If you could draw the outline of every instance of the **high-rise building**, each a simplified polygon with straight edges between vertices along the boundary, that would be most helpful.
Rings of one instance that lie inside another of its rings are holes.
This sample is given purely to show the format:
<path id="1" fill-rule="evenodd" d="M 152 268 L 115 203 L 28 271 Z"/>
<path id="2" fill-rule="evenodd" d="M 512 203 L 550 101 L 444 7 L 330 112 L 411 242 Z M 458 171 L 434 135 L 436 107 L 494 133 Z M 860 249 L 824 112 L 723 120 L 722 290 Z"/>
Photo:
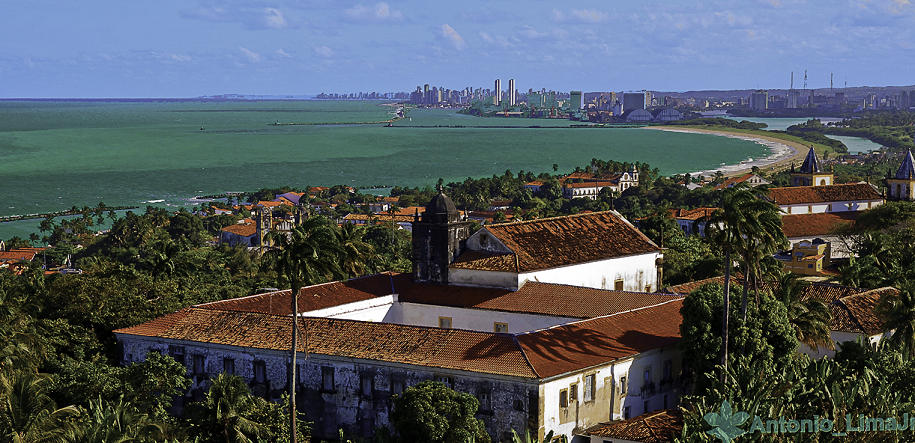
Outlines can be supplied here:
<path id="1" fill-rule="evenodd" d="M 576 112 L 580 110 L 582 106 L 582 91 L 570 91 L 570 111 Z"/>
<path id="2" fill-rule="evenodd" d="M 800 91 L 795 89 L 789 89 L 787 97 L 787 107 L 791 109 L 797 108 L 797 105 L 800 94 Z"/>
<path id="3" fill-rule="evenodd" d="M 750 94 L 749 107 L 757 110 L 764 110 L 768 109 L 768 91 L 764 90 L 758 90 Z"/>
<path id="4" fill-rule="evenodd" d="M 495 82 L 495 86 L 494 84 L 495 89 L 493 93 L 493 104 L 497 106 L 501 104 L 501 80 L 496 78 Z"/>
<path id="5" fill-rule="evenodd" d="M 511 106 L 515 106 L 516 104 L 515 84 L 515 80 L 510 78 L 508 86 L 508 95 L 509 105 Z"/>
<path id="6" fill-rule="evenodd" d="M 637 109 L 646 109 L 651 99 L 651 94 L 645 90 L 640 92 L 627 92 L 623 93 L 623 112 Z"/>

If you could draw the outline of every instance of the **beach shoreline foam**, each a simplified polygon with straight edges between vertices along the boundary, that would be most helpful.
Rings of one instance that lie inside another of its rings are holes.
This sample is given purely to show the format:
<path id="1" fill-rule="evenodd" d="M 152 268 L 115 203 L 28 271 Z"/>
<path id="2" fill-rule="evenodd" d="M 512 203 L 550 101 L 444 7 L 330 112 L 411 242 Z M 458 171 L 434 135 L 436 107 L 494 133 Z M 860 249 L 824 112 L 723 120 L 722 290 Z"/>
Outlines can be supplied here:
<path id="1" fill-rule="evenodd" d="M 719 168 L 693 172 L 692 175 L 714 176 L 717 171 L 721 171 L 725 177 L 740 176 L 751 172 L 754 166 L 771 171 L 776 171 L 788 168 L 793 163 L 802 162 L 807 152 L 807 147 L 799 143 L 761 135 L 732 132 L 721 130 L 713 130 L 689 128 L 648 127 L 646 129 L 674 132 L 688 133 L 721 136 L 756 142 L 767 147 L 770 151 L 770 155 L 764 158 L 741 162 L 735 165 L 723 165 Z"/>

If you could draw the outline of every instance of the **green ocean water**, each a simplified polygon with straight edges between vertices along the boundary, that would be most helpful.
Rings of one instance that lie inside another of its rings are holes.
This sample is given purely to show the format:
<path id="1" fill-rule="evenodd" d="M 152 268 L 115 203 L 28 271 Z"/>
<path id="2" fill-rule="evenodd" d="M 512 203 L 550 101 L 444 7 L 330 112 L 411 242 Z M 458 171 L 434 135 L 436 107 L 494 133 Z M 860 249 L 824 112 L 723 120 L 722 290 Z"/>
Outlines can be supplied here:
<path id="1" fill-rule="evenodd" d="M 642 129 L 574 129 L 564 120 L 483 118 L 461 115 L 451 110 L 413 110 L 392 129 L 383 125 L 272 125 L 276 123 L 350 123 L 387 120 L 392 110 L 375 102 L 309 101 L 211 102 L 0 102 L 0 169 L 4 185 L 0 198 L 0 216 L 58 211 L 71 207 L 96 204 L 145 206 L 150 200 L 167 207 L 187 206 L 194 196 L 288 185 L 299 187 L 343 184 L 356 187 L 389 186 L 433 186 L 440 176 L 447 182 L 504 173 L 506 169 L 538 172 L 551 171 L 555 162 L 563 172 L 586 164 L 593 158 L 646 162 L 668 174 L 705 170 L 769 154 L 763 146 L 749 141 L 706 135 L 664 132 Z M 31 233 L 38 224 L 37 220 L 0 224 L 0 238 Z M 442 125 L 482 126 L 461 128 L 425 127 Z M 519 126 L 514 128 L 494 128 L 490 126 Z"/>

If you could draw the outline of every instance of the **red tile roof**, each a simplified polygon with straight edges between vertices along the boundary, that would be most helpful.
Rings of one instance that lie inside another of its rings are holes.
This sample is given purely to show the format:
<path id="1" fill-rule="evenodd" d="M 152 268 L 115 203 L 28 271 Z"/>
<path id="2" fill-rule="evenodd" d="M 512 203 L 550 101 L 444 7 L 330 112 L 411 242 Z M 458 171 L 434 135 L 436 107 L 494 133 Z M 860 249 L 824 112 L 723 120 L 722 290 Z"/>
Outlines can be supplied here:
<path id="1" fill-rule="evenodd" d="M 861 213 L 858 211 L 844 211 L 842 212 L 820 213 L 789 215 L 782 216 L 782 226 L 785 236 L 789 238 L 826 236 L 834 233 L 840 227 L 853 224 Z"/>
<path id="2" fill-rule="evenodd" d="M 539 331 L 517 335 L 517 339 L 531 364 L 541 379 L 601 364 L 677 343 L 680 339 L 682 297 L 663 304 L 550 328 Z"/>
<path id="3" fill-rule="evenodd" d="M 29 261 L 33 260 L 36 255 L 38 251 L 31 248 L 26 249 L 18 249 L 7 251 L 0 251 L 0 262 L 15 261 Z"/>
<path id="4" fill-rule="evenodd" d="M 458 297 L 463 304 L 515 311 L 518 305 L 533 302 L 542 303 L 544 312 L 577 308 L 582 316 L 589 306 L 602 312 L 621 311 L 610 315 L 534 332 L 516 335 L 322 318 L 300 317 L 301 331 L 308 336 L 308 353 L 367 359 L 529 378 L 543 378 L 600 364 L 675 343 L 679 338 L 681 297 L 664 301 L 664 297 L 656 294 L 637 294 L 590 290 L 559 285 L 533 285 L 529 293 L 511 294 L 504 290 L 409 284 L 409 274 L 383 274 L 364 278 L 309 287 L 300 293 L 300 309 L 306 311 L 390 293 L 392 288 L 403 288 L 403 297 L 414 301 L 430 296 L 424 291 L 439 290 L 434 296 L 443 296 L 455 306 Z M 253 348 L 281 350 L 288 348 L 291 325 L 289 291 L 274 293 L 193 306 L 140 325 L 116 330 L 116 334 L 152 337 Z M 545 292 L 554 295 L 568 293 L 545 305 L 541 299 Z M 641 297 L 656 297 L 663 303 L 645 307 L 650 301 Z M 598 300 L 602 293 L 620 297 L 614 300 Z M 576 297 L 585 307 L 574 307 Z M 304 339 L 298 350 L 305 352 Z"/>
<path id="5" fill-rule="evenodd" d="M 835 331 L 862 333 L 871 336 L 884 332 L 884 322 L 875 310 L 882 297 L 898 294 L 898 290 L 891 287 L 884 287 L 841 298 L 830 304 L 833 316 L 831 329 Z"/>
<path id="6" fill-rule="evenodd" d="M 775 188 L 769 189 L 769 199 L 778 205 L 809 204 L 848 201 L 882 200 L 882 197 L 873 186 L 865 183 L 855 183 L 853 184 L 838 184 L 834 185 Z"/>
<path id="7" fill-rule="evenodd" d="M 678 295 L 603 290 L 558 284 L 527 282 L 517 291 L 502 289 L 481 288 L 446 285 L 411 284 L 406 288 L 398 286 L 398 301 L 459 307 L 585 319 L 608 315 L 662 303 L 679 298 Z"/>
<path id="8" fill-rule="evenodd" d="M 398 274 L 385 273 L 343 281 L 333 282 L 309 286 L 301 289 L 298 298 L 298 308 L 300 313 L 318 310 L 340 305 L 361 301 L 392 294 L 392 289 L 395 284 L 404 284 L 409 282 L 409 274 Z M 291 315 L 292 311 L 290 295 L 290 290 L 278 291 L 196 305 L 197 308 L 230 311 L 251 312 L 280 315 Z"/>
<path id="9" fill-rule="evenodd" d="M 611 211 L 607 211 L 488 226 L 483 228 L 497 238 L 517 256 L 517 272 L 526 272 L 644 253 L 660 252 L 660 248 L 643 234 L 617 214 Z M 472 269 L 503 271 L 506 260 L 501 259 L 491 270 L 483 263 Z M 455 262 L 459 265 L 471 262 L 460 258 Z"/>
<path id="10" fill-rule="evenodd" d="M 516 258 L 517 254 L 467 250 L 463 253 L 449 265 L 450 268 L 463 269 L 480 269 L 494 271 L 516 273 L 520 272 Z"/>
<path id="11" fill-rule="evenodd" d="M 612 423 L 601 424 L 587 429 L 583 434 L 588 435 L 646 443 L 673 443 L 676 437 L 681 435 L 683 427 L 683 416 L 681 410 L 660 410 L 641 415 L 633 418 Z"/>
<path id="12" fill-rule="evenodd" d="M 359 321 L 301 317 L 299 327 L 302 334 L 307 334 L 309 340 L 299 340 L 299 352 L 357 358 L 528 378 L 537 377 L 512 335 Z M 222 311 L 192 307 L 139 326 L 117 330 L 117 334 L 145 336 L 260 349 L 285 350 L 290 346 L 292 317 L 248 312 Z"/>
<path id="13" fill-rule="evenodd" d="M 245 237 L 249 237 L 256 234 L 257 230 L 256 225 L 252 224 L 235 224 L 223 228 L 220 230 L 231 233 Z"/>
<path id="14" fill-rule="evenodd" d="M 697 220 L 710 217 L 718 208 L 702 207 L 701 208 L 691 209 L 668 209 L 669 216 L 675 219 L 690 220 Z"/>

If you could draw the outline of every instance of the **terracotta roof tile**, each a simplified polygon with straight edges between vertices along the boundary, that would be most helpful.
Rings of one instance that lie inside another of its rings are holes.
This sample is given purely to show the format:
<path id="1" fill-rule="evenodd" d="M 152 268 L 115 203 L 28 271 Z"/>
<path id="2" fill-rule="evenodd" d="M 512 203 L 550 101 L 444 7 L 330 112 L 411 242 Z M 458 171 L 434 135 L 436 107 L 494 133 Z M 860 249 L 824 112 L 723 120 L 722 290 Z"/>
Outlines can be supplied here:
<path id="1" fill-rule="evenodd" d="M 537 374 L 543 378 L 589 367 L 677 343 L 680 339 L 680 332 L 682 299 L 678 298 L 663 304 L 550 328 L 544 330 L 518 335 L 517 339 Z"/>
<path id="2" fill-rule="evenodd" d="M 691 220 L 697 220 L 710 217 L 718 208 L 704 207 L 693 209 L 668 209 L 668 215 L 674 219 Z"/>
<path id="3" fill-rule="evenodd" d="M 244 237 L 248 237 L 256 234 L 257 230 L 256 225 L 252 224 L 237 224 L 223 227 L 221 231 L 227 232 L 239 235 Z"/>
<path id="4" fill-rule="evenodd" d="M 350 213 L 344 217 L 344 220 L 349 221 L 367 221 L 388 222 L 392 219 L 391 215 L 381 213 L 369 215 L 365 214 Z M 394 215 L 394 221 L 398 223 L 411 223 L 415 220 L 413 215 Z"/>
<path id="5" fill-rule="evenodd" d="M 500 253 L 468 250 L 463 253 L 449 265 L 450 268 L 465 269 L 475 269 L 493 271 L 498 271 L 515 273 L 519 272 L 516 260 L 516 255 L 509 253 Z"/>
<path id="6" fill-rule="evenodd" d="M 810 204 L 847 201 L 881 200 L 882 196 L 878 193 L 873 186 L 865 183 L 856 183 L 852 184 L 841 184 L 821 186 L 788 187 L 780 188 L 770 188 L 768 196 L 776 205 Z"/>
<path id="7" fill-rule="evenodd" d="M 518 272 L 526 272 L 594 261 L 636 254 L 660 252 L 660 248 L 615 212 L 607 211 L 488 226 L 483 228 L 493 235 L 518 256 Z"/>
<path id="8" fill-rule="evenodd" d="M 839 228 L 843 226 L 853 224 L 857 219 L 860 214 L 859 211 L 845 211 L 841 212 L 820 213 L 789 215 L 782 216 L 782 226 L 785 236 L 789 238 L 826 236 L 832 234 Z"/>
<path id="9" fill-rule="evenodd" d="M 29 261 L 33 260 L 36 255 L 36 251 L 30 250 L 13 250 L 9 251 L 0 251 L 0 261 Z"/>
<path id="10" fill-rule="evenodd" d="M 612 423 L 602 424 L 587 429 L 584 434 L 588 435 L 646 443 L 673 443 L 676 437 L 681 435 L 683 427 L 683 416 L 681 410 L 660 410 L 641 415 L 633 418 Z"/>
<path id="11" fill-rule="evenodd" d="M 869 336 L 877 335 L 884 332 L 883 321 L 875 310 L 882 297 L 887 295 L 898 294 L 898 290 L 891 287 L 884 287 L 841 298 L 830 304 L 833 315 L 833 321 L 832 330 L 838 331 L 863 333 Z"/>
<path id="12" fill-rule="evenodd" d="M 308 336 L 307 353 L 366 359 L 528 378 L 537 377 L 512 335 L 402 325 L 322 318 L 300 318 L 300 332 Z M 118 334 L 156 337 L 242 347 L 277 350 L 289 349 L 292 317 L 259 313 L 226 311 L 192 307 L 139 326 L 117 330 Z M 305 352 L 306 340 L 299 340 L 299 352 Z"/>
<path id="13" fill-rule="evenodd" d="M 498 289 L 442 285 L 412 284 L 406 289 L 398 287 L 399 301 L 417 303 L 534 314 L 585 319 L 608 315 L 653 305 L 680 298 L 679 295 L 604 290 L 565 285 L 534 282 L 527 282 L 517 291 Z"/>
<path id="14" fill-rule="evenodd" d="M 344 281 L 333 282 L 309 286 L 301 289 L 298 298 L 298 308 L 300 313 L 318 310 L 340 305 L 361 301 L 392 294 L 392 287 L 398 283 L 402 284 L 409 281 L 409 274 L 398 274 L 385 273 Z M 272 292 L 196 305 L 195 308 L 244 312 L 253 312 L 280 315 L 292 315 L 290 290 Z"/>

